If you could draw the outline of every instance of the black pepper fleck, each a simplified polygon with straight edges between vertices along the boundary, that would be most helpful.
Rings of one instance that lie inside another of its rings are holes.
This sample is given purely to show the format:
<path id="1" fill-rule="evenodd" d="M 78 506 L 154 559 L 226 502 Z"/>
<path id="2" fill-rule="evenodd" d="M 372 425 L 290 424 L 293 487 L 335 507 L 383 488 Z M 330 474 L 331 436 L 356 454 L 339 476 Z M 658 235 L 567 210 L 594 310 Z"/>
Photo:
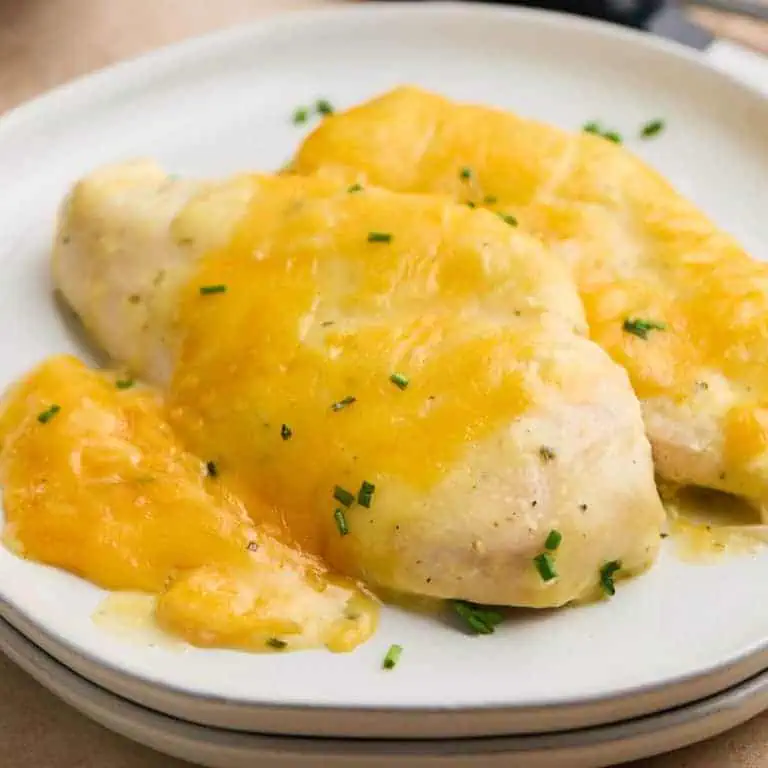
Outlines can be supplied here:
<path id="1" fill-rule="evenodd" d="M 547 462 L 554 460 L 556 457 L 555 451 L 551 447 L 545 446 L 541 446 L 539 450 L 539 454 L 542 461 Z"/>

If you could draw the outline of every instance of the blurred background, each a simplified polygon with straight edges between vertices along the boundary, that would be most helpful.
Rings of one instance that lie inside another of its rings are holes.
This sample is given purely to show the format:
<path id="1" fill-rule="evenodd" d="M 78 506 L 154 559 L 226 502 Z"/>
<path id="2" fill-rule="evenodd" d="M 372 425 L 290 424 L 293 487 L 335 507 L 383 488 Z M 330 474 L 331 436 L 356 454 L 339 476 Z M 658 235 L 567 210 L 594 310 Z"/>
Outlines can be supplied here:
<path id="1" fill-rule="evenodd" d="M 114 62 L 184 38 L 284 11 L 340 5 L 366 0 L 0 0 L 0 112 L 72 78 Z M 768 15 L 768 0 L 681 0 L 684 13 L 719 36 L 733 39 L 768 55 L 768 23 L 753 17 L 763 12 Z M 549 4 L 596 16 L 615 16 L 627 20 L 640 19 L 666 0 L 522 0 L 534 4 Z M 733 12 L 740 8 L 752 12 L 750 17 Z M 712 5 L 730 10 L 715 10 Z"/>

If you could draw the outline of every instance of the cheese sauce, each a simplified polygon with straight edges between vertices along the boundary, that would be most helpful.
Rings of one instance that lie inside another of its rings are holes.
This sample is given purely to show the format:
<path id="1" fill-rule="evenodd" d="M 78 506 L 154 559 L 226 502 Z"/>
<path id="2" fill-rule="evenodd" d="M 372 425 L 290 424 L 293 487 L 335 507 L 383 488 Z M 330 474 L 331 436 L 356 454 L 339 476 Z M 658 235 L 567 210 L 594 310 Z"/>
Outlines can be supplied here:
<path id="1" fill-rule="evenodd" d="M 157 595 L 156 618 L 160 626 L 196 645 L 224 646 L 255 650 L 278 650 L 325 645 L 334 650 L 350 650 L 374 631 L 378 604 L 351 581 L 332 575 L 317 561 L 272 539 L 257 523 L 263 515 L 257 502 L 246 508 L 219 477 L 215 467 L 185 451 L 167 423 L 163 403 L 152 391 L 89 369 L 71 357 L 56 357 L 46 361 L 7 394 L 0 415 L 0 479 L 4 487 L 5 543 L 19 555 L 64 568 L 107 589 L 139 591 Z"/>
<path id="2" fill-rule="evenodd" d="M 406 207 L 397 197 L 372 191 L 348 192 L 318 183 L 316 191 L 303 180 L 263 178 L 255 184 L 253 202 L 228 245 L 207 255 L 183 295 L 177 324 L 185 331 L 169 398 L 172 423 L 196 453 L 216 461 L 222 474 L 246 502 L 259 497 L 277 535 L 327 559 L 339 571 L 361 575 L 353 562 L 354 536 L 341 536 L 335 511 L 348 515 L 350 529 L 359 529 L 367 511 L 359 506 L 350 510 L 332 494 L 336 485 L 356 497 L 365 482 L 376 486 L 372 516 L 378 526 L 403 522 L 407 509 L 389 502 L 396 487 L 426 492 L 460 462 L 468 448 L 533 406 L 549 385 L 576 401 L 592 388 L 590 377 L 546 361 L 532 366 L 548 289 L 573 296 L 566 274 L 533 241 L 496 217 L 429 198 L 413 198 Z M 548 321 L 572 328 L 581 321 L 581 308 L 566 299 Z"/>

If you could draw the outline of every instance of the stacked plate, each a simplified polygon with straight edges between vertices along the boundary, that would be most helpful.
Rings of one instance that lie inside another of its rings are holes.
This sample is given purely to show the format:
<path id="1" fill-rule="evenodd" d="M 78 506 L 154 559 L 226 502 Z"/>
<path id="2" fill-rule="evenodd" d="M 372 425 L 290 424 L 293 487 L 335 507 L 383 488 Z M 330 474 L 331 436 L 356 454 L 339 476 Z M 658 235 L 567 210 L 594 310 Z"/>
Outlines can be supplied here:
<path id="1" fill-rule="evenodd" d="M 681 562 L 670 543 L 650 573 L 622 586 L 616 598 L 608 603 L 556 612 L 522 612 L 490 637 L 469 637 L 431 618 L 387 607 L 378 636 L 350 656 L 318 652 L 264 656 L 187 648 L 155 637 L 150 630 L 118 631 L 92 619 L 106 594 L 75 577 L 21 560 L 0 548 L 0 647 L 50 689 L 103 724 L 153 747 L 207 765 L 386 766 L 397 756 L 414 765 L 447 765 L 601 766 L 675 748 L 731 727 L 768 707 L 768 613 L 762 610 L 768 582 L 768 551 L 722 558 L 715 566 Z M 662 140 L 635 148 L 758 256 L 767 241 L 768 102 L 761 94 L 712 69 L 696 55 L 634 33 L 557 15 L 453 5 L 400 8 L 389 6 L 291 16 L 271 24 L 227 32 L 160 52 L 58 90 L 0 120 L 0 175 L 14 186 L 0 201 L 4 277 L 0 290 L 0 317 L 13 332 L 0 337 L 0 378 L 3 385 L 51 352 L 83 353 L 56 314 L 44 274 L 56 207 L 71 182 L 98 164 L 133 156 L 152 156 L 179 173 L 217 175 L 248 167 L 280 168 L 303 136 L 289 119 L 296 106 L 325 96 L 340 108 L 407 81 L 459 98 L 503 106 L 573 128 L 603 115 L 619 130 L 662 114 L 669 125 Z M 394 671 L 383 672 L 380 659 L 391 642 L 404 646 L 402 661 Z"/>

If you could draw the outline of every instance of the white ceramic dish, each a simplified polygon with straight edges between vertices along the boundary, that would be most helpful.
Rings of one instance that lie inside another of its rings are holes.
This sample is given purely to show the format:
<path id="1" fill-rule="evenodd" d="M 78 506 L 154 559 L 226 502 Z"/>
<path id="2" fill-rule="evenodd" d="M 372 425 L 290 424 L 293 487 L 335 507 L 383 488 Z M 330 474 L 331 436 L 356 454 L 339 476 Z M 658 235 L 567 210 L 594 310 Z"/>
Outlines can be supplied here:
<path id="1" fill-rule="evenodd" d="M 170 718 L 125 701 L 81 678 L 36 647 L 0 619 L 0 651 L 5 651 L 15 662 L 62 699 L 101 724 L 129 738 L 176 757 L 215 768 L 317 768 L 391 768 L 394 762 L 416 768 L 439 765 L 443 768 L 511 768 L 523 765 L 527 768 L 598 768 L 670 751 L 734 727 L 768 707 L 768 671 L 709 699 L 669 712 L 619 724 L 578 731 L 532 736 L 454 740 L 401 741 L 317 739 L 268 736 L 203 727 Z"/>
<path id="2" fill-rule="evenodd" d="M 138 155 L 153 155 L 177 174 L 223 174 L 247 167 L 276 169 L 289 157 L 302 136 L 289 119 L 295 107 L 324 95 L 342 108 L 401 82 L 415 82 L 455 97 L 504 106 L 572 128 L 597 117 L 631 137 L 648 118 L 665 117 L 668 128 L 655 142 L 628 141 L 758 256 L 767 259 L 768 102 L 759 93 L 710 68 L 696 55 L 644 35 L 557 15 L 470 5 L 387 6 L 291 16 L 269 24 L 230 31 L 168 49 L 60 89 L 0 119 L 0 174 L 7 184 L 0 203 L 0 256 L 5 270 L 0 290 L 0 384 L 4 384 L 51 352 L 79 351 L 52 306 L 46 268 L 56 206 L 71 182 L 97 164 Z M 720 691 L 768 667 L 768 613 L 762 611 L 768 580 L 768 552 L 726 560 L 716 567 L 691 566 L 678 561 L 668 548 L 650 574 L 622 586 L 612 602 L 562 612 L 522 613 L 492 637 L 468 637 L 430 619 L 387 608 L 378 636 L 354 654 L 336 656 L 323 652 L 270 656 L 192 649 L 181 651 L 126 642 L 93 625 L 90 617 L 104 595 L 85 581 L 17 559 L 0 548 L 0 615 L 81 674 L 127 698 L 199 723 L 266 732 L 378 737 L 446 737 L 553 731 L 621 720 L 689 702 Z M 396 672 L 381 672 L 381 657 L 393 641 L 405 647 Z"/>

